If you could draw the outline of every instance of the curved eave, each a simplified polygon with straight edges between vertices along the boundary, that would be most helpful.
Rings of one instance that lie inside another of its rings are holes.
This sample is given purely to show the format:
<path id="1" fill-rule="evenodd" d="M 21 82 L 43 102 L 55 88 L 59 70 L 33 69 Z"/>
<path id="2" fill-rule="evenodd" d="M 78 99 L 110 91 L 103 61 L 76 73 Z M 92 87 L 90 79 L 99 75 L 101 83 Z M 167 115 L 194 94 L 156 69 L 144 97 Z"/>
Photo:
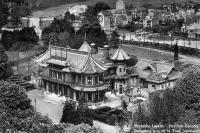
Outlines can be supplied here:
<path id="1" fill-rule="evenodd" d="M 74 89 L 78 91 L 88 92 L 92 92 L 103 91 L 108 89 L 110 85 L 106 84 L 107 85 L 104 85 L 96 87 L 95 86 L 89 87 L 83 87 L 77 86 L 73 86 L 73 90 Z"/>
<path id="2" fill-rule="evenodd" d="M 101 63 L 94 59 L 90 53 L 88 57 L 88 58 L 86 62 L 86 63 L 81 71 L 82 73 L 91 74 L 97 73 L 101 73 L 107 70 L 108 68 L 104 66 L 105 65 Z"/>

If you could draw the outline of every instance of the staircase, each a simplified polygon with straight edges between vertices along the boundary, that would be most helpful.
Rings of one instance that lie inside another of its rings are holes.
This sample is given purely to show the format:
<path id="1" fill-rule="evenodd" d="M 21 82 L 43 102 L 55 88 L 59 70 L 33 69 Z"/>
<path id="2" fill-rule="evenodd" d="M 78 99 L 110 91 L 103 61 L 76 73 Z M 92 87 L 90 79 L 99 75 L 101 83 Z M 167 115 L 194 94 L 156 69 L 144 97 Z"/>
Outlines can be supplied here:
<path id="1" fill-rule="evenodd" d="M 32 84 L 28 83 L 28 81 L 23 80 L 23 76 L 18 74 L 11 76 L 9 79 L 10 82 L 14 82 L 15 83 L 26 90 L 27 91 L 29 91 L 35 88 L 34 87 Z"/>

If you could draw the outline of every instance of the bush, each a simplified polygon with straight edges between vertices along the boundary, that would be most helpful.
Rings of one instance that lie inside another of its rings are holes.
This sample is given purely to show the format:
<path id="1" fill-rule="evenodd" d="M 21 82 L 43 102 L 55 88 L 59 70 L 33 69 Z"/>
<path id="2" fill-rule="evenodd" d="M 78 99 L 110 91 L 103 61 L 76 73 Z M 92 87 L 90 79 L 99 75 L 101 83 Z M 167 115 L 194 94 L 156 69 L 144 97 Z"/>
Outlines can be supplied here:
<path id="1" fill-rule="evenodd" d="M 102 112 L 107 112 L 111 110 L 111 107 L 107 106 L 102 106 L 104 107 L 97 108 L 93 111 Z"/>

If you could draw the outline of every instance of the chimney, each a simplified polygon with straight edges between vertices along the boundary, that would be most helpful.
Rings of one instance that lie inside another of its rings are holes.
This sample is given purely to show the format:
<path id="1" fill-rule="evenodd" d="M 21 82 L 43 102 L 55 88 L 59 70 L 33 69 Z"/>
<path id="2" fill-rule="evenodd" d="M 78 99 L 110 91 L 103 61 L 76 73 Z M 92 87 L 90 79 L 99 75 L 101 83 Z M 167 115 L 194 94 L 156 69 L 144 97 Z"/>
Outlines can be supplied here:
<path id="1" fill-rule="evenodd" d="M 108 47 L 110 46 L 106 45 L 103 47 L 98 47 L 98 53 L 103 53 L 104 57 L 107 59 L 109 59 L 110 58 L 109 53 L 110 48 Z"/>

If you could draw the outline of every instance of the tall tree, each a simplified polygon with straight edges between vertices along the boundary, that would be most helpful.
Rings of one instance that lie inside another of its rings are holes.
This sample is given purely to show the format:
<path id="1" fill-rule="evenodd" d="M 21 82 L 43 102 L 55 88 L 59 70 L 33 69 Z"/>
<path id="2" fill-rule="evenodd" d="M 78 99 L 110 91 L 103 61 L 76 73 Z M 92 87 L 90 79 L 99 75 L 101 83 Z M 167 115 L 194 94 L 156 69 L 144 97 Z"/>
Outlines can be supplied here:
<path id="1" fill-rule="evenodd" d="M 119 38 L 120 36 L 116 30 L 112 32 L 110 40 L 110 45 L 113 47 L 117 48 L 119 45 L 120 38 L 119 40 Z"/>
<path id="2" fill-rule="evenodd" d="M 158 123 L 167 124 L 173 124 L 178 121 L 180 114 L 183 113 L 183 108 L 180 103 L 180 102 L 177 97 L 176 93 L 174 93 L 174 90 L 168 89 L 163 92 L 159 93 L 155 93 L 153 97 L 151 98 L 150 105 L 150 117 L 152 121 L 153 124 L 160 124 Z"/>
<path id="3" fill-rule="evenodd" d="M 0 28 L 2 28 L 2 25 L 3 27 L 6 23 L 7 25 L 7 19 L 9 14 L 9 10 L 7 5 L 5 3 L 4 4 L 2 0 L 0 0 Z"/>
<path id="4" fill-rule="evenodd" d="M 175 92 L 178 96 L 176 97 L 180 98 L 181 103 L 183 104 L 186 110 L 192 109 L 195 110 L 199 110 L 200 108 L 200 90 L 199 92 L 200 84 L 200 66 L 194 65 L 184 70 L 183 74 L 181 78 L 177 83 L 175 87 Z"/>
<path id="5" fill-rule="evenodd" d="M 0 46 L 0 79 L 5 79 L 11 76 L 12 72 L 11 68 L 7 62 L 8 61 L 8 57 L 6 53 L 5 54 L 5 50 L 3 46 L 1 44 Z"/>
<path id="6" fill-rule="evenodd" d="M 179 53 L 178 44 L 176 42 L 176 45 L 174 47 L 174 61 L 177 62 L 179 58 Z"/>
<path id="7" fill-rule="evenodd" d="M 98 24 L 86 24 L 84 25 L 77 31 L 76 36 L 74 39 L 74 42 L 72 42 L 73 44 L 72 43 L 73 48 L 76 47 L 81 46 L 84 41 L 84 37 L 86 33 L 87 35 L 87 39 L 86 39 L 89 44 L 94 43 L 96 44 L 95 47 L 100 47 L 105 45 L 108 41 L 106 33 L 102 30 L 100 25 Z"/>
<path id="8" fill-rule="evenodd" d="M 107 3 L 101 2 L 96 3 L 94 6 L 88 6 L 88 8 L 85 13 L 85 20 L 84 18 L 85 23 L 92 24 L 97 24 L 98 22 L 97 16 L 99 12 L 103 11 L 104 10 L 109 10 L 110 9 L 109 5 L 105 4 Z"/>

